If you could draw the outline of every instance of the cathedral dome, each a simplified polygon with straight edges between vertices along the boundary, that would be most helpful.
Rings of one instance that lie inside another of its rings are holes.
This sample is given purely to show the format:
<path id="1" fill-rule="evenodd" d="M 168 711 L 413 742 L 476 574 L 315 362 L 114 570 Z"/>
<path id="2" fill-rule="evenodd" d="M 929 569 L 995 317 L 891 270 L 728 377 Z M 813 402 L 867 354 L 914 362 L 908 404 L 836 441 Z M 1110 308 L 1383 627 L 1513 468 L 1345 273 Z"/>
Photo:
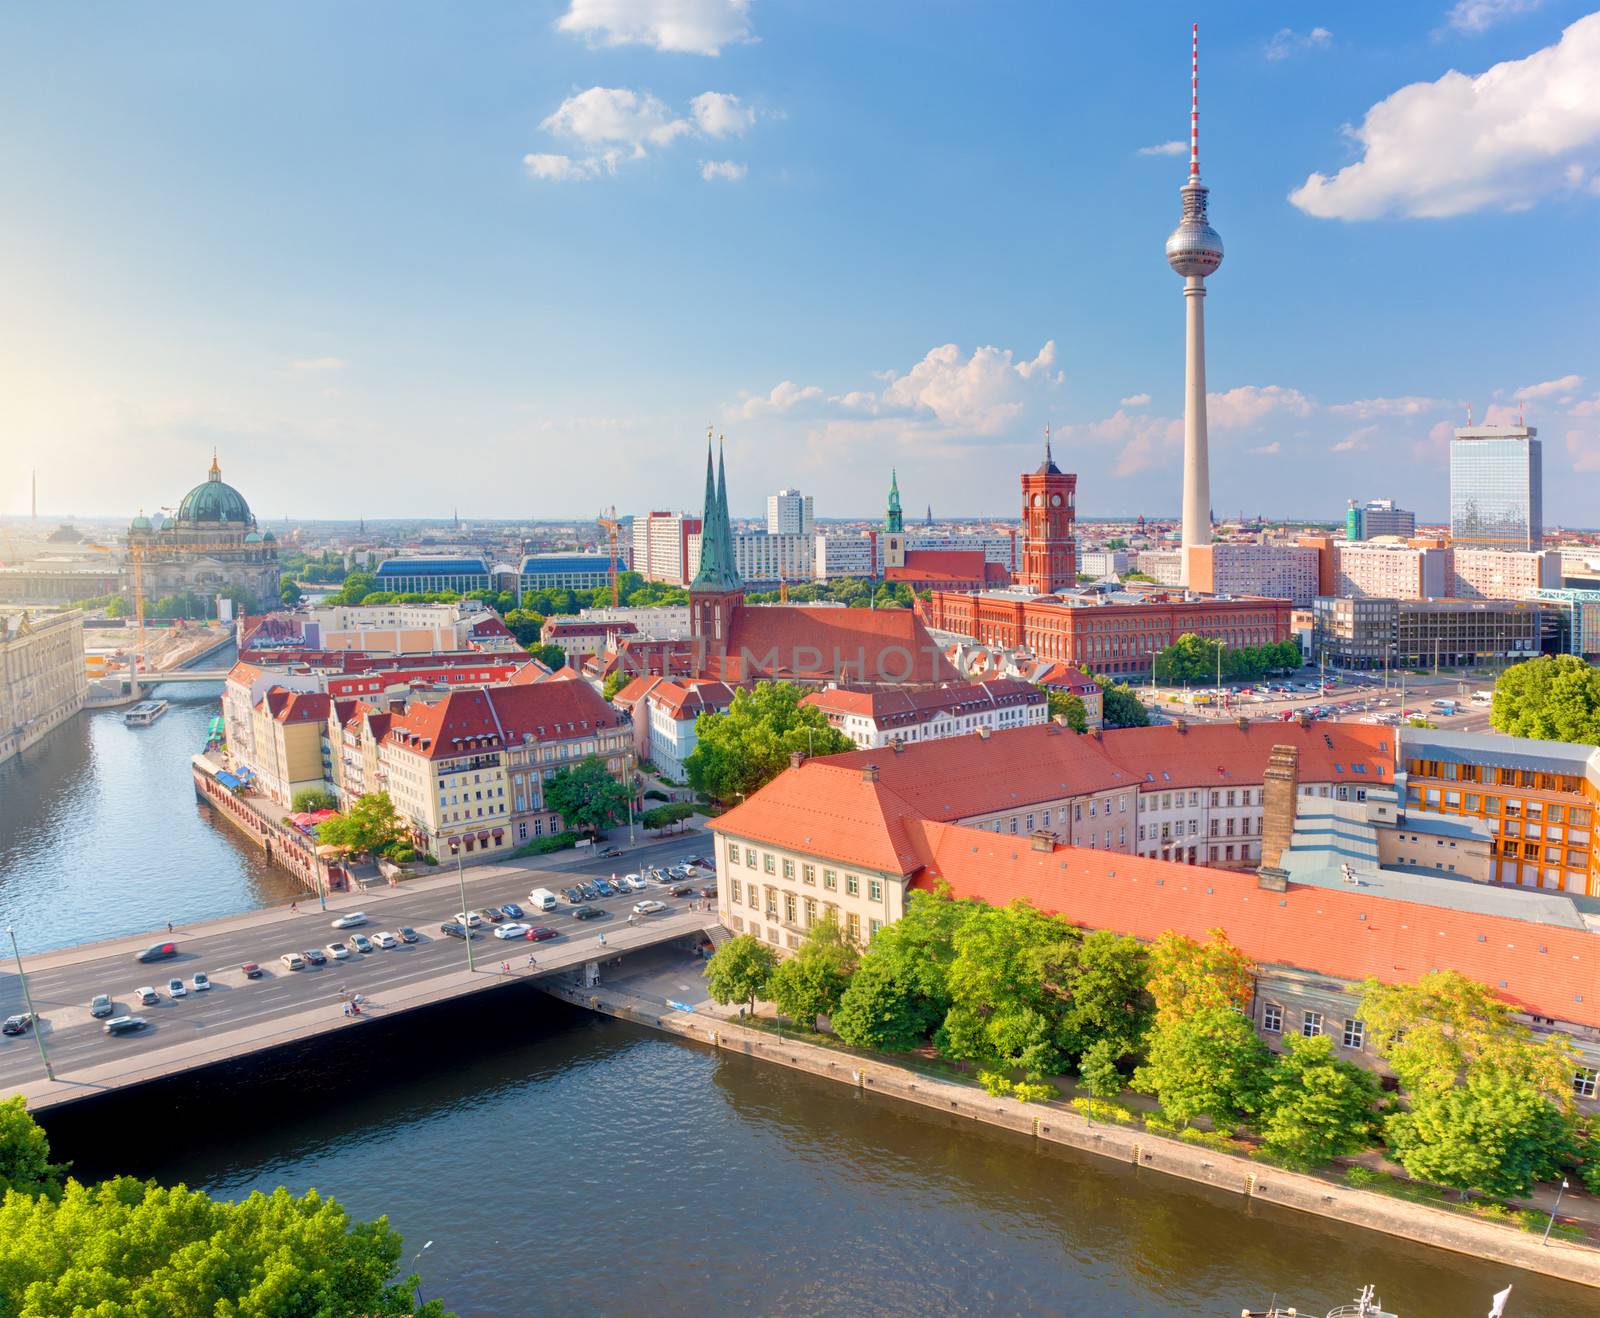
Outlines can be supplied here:
<path id="1" fill-rule="evenodd" d="M 150 519 L 143 515 L 142 510 L 139 515 L 132 521 L 130 529 L 134 531 L 152 531 L 152 524 Z"/>
<path id="2" fill-rule="evenodd" d="M 215 456 L 206 481 L 189 491 L 182 500 L 176 518 L 177 524 L 181 526 L 228 523 L 241 524 L 253 524 L 253 518 L 247 503 L 239 492 L 221 480 L 220 469 Z"/>

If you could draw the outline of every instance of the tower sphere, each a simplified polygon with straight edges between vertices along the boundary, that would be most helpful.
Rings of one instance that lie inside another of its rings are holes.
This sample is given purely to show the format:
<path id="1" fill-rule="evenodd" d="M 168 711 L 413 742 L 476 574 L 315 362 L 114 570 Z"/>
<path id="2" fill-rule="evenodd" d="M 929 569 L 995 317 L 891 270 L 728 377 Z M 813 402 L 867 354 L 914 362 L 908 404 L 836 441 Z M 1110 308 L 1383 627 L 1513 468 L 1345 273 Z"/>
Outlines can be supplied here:
<path id="1" fill-rule="evenodd" d="M 1183 189 L 1183 217 L 1164 245 L 1169 266 L 1180 276 L 1209 276 L 1219 267 L 1223 256 L 1223 245 L 1220 236 L 1208 221 L 1206 213 L 1207 189 L 1193 178 Z"/>

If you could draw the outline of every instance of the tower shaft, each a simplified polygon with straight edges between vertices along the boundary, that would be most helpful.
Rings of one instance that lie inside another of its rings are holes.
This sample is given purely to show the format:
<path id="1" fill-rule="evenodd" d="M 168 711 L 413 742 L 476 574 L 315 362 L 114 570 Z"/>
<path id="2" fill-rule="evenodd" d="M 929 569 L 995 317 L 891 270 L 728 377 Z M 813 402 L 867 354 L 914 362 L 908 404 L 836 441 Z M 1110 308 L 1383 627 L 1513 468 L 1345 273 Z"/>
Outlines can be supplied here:
<path id="1" fill-rule="evenodd" d="M 1205 286 L 1203 277 L 1193 275 L 1186 277 L 1184 291 L 1186 310 L 1186 356 L 1184 424 L 1184 473 L 1182 515 L 1182 583 L 1189 584 L 1189 549 L 1211 543 L 1209 463 L 1206 394 L 1204 311 Z"/>

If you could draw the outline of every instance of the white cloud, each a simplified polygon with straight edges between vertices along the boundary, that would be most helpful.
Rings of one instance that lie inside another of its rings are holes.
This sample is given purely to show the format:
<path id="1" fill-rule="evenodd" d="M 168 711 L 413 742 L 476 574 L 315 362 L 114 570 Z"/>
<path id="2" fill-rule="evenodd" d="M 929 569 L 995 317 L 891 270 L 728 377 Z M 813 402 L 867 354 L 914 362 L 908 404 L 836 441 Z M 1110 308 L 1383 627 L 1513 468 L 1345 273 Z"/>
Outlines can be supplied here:
<path id="1" fill-rule="evenodd" d="M 1250 454 L 1272 456 L 1281 453 L 1281 442 L 1274 440 L 1267 444 L 1251 448 L 1247 450 Z"/>
<path id="2" fill-rule="evenodd" d="M 1319 26 L 1302 35 L 1287 27 L 1280 29 L 1269 41 L 1266 48 L 1266 58 L 1274 61 L 1281 60 L 1302 51 L 1325 48 L 1331 44 L 1332 34 L 1328 29 Z"/>
<path id="3" fill-rule="evenodd" d="M 598 45 L 644 44 L 665 51 L 718 55 L 723 46 L 753 40 L 750 29 L 749 0 L 570 0 L 569 10 L 555 22 L 558 30 L 583 36 Z"/>
<path id="4" fill-rule="evenodd" d="M 607 88 L 596 86 L 567 98 L 540 126 L 555 135 L 571 138 L 590 147 L 613 145 L 629 148 L 635 157 L 644 156 L 646 145 L 660 147 L 693 130 L 688 119 L 674 117 L 667 106 L 652 95 L 623 88 Z"/>
<path id="5" fill-rule="evenodd" d="M 701 161 L 701 177 L 707 181 L 719 180 L 728 181 L 740 181 L 746 176 L 747 168 L 746 164 L 726 160 L 722 161 Z"/>
<path id="6" fill-rule="evenodd" d="M 1584 377 L 1573 373 L 1559 378 L 1523 387 L 1513 392 L 1513 397 L 1522 400 L 1530 400 L 1560 394 L 1570 394 L 1583 385 Z"/>
<path id="7" fill-rule="evenodd" d="M 1055 361 L 1055 344 L 1048 340 L 1034 359 L 1013 364 L 1012 352 L 985 345 L 964 358 L 955 343 L 935 348 L 903 375 L 893 377 L 881 393 L 884 404 L 930 415 L 950 430 L 988 436 L 1000 434 L 1025 408 L 1019 381 L 1029 381 L 1036 373 L 1049 380 L 1049 368 Z"/>
<path id="8" fill-rule="evenodd" d="M 705 135 L 718 139 L 734 135 L 740 135 L 755 121 L 755 110 L 742 106 L 737 95 L 707 91 L 693 98 L 691 106 L 696 124 Z"/>
<path id="9" fill-rule="evenodd" d="M 1570 411 L 1570 415 L 1578 417 L 1600 416 L 1600 394 L 1593 398 L 1580 401 L 1575 404 Z"/>
<path id="10" fill-rule="evenodd" d="M 1522 59 L 1503 62 L 1475 77 L 1452 71 L 1434 82 L 1407 85 L 1370 109 L 1360 127 L 1345 130 L 1362 149 L 1364 157 L 1330 177 L 1315 172 L 1289 196 L 1292 203 L 1314 217 L 1359 220 L 1391 215 L 1418 218 L 1444 218 L 1483 209 L 1520 210 L 1531 208 L 1541 197 L 1567 189 L 1570 167 L 1600 162 L 1600 97 L 1593 92 L 1600 61 L 1600 12 L 1571 23 L 1557 43 Z"/>
<path id="11" fill-rule="evenodd" d="M 1566 435 L 1566 446 L 1575 472 L 1600 472 L 1600 435 L 1580 430 L 1569 430 Z"/>
<path id="12" fill-rule="evenodd" d="M 324 356 L 310 359 L 298 360 L 293 363 L 293 367 L 296 371 L 309 372 L 321 372 L 342 370 L 347 364 L 344 359 L 332 356 Z"/>
<path id="13" fill-rule="evenodd" d="M 821 399 L 824 391 L 818 386 L 797 386 L 793 381 L 783 380 L 766 395 L 753 396 L 745 400 L 732 413 L 740 419 L 749 420 L 760 416 L 787 413 L 802 405 Z"/>
<path id="14" fill-rule="evenodd" d="M 1329 411 L 1338 415 L 1350 415 L 1362 420 L 1377 416 L 1412 416 L 1458 405 L 1450 401 L 1422 396 L 1401 396 L 1366 399 L 1331 405 Z"/>
<path id="15" fill-rule="evenodd" d="M 1458 0 L 1445 19 L 1449 28 L 1472 34 L 1478 34 L 1507 19 L 1538 8 L 1543 0 Z"/>
<path id="16" fill-rule="evenodd" d="M 1185 154 L 1189 149 L 1189 143 L 1181 140 L 1172 140 L 1166 142 L 1139 148 L 1136 153 L 1141 156 L 1175 156 Z"/>
<path id="17" fill-rule="evenodd" d="M 1263 386 L 1240 386 L 1226 392 L 1207 394 L 1207 418 L 1209 427 L 1225 430 L 1251 428 L 1276 411 L 1300 417 L 1308 416 L 1315 406 L 1309 397 L 1297 390 L 1275 385 Z"/>
<path id="18" fill-rule="evenodd" d="M 1332 445 L 1331 451 L 1335 453 L 1345 453 L 1363 450 L 1369 447 L 1368 441 L 1374 437 L 1379 431 L 1379 427 L 1375 425 L 1368 425 L 1351 432 L 1348 436 Z"/>
<path id="19" fill-rule="evenodd" d="M 1119 407 L 1142 407 L 1148 405 L 1151 401 L 1151 395 L 1147 393 L 1139 393 L 1120 399 Z"/>
<path id="20" fill-rule="evenodd" d="M 598 157 L 575 160 L 564 154 L 540 153 L 525 154 L 522 163 L 533 177 L 547 180 L 564 181 L 593 178 L 601 171 L 603 161 Z"/>

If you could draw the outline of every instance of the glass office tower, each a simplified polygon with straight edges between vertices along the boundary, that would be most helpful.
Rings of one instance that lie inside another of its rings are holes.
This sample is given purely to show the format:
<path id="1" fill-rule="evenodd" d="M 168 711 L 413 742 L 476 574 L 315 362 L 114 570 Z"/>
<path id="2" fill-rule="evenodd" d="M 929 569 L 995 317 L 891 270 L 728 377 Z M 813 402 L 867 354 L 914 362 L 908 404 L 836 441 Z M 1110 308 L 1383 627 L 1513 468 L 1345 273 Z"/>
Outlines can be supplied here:
<path id="1" fill-rule="evenodd" d="M 1534 551 L 1543 547 L 1541 446 L 1535 428 L 1522 426 L 1482 426 L 1456 430 L 1451 446 L 1451 538 L 1457 545 Z"/>

